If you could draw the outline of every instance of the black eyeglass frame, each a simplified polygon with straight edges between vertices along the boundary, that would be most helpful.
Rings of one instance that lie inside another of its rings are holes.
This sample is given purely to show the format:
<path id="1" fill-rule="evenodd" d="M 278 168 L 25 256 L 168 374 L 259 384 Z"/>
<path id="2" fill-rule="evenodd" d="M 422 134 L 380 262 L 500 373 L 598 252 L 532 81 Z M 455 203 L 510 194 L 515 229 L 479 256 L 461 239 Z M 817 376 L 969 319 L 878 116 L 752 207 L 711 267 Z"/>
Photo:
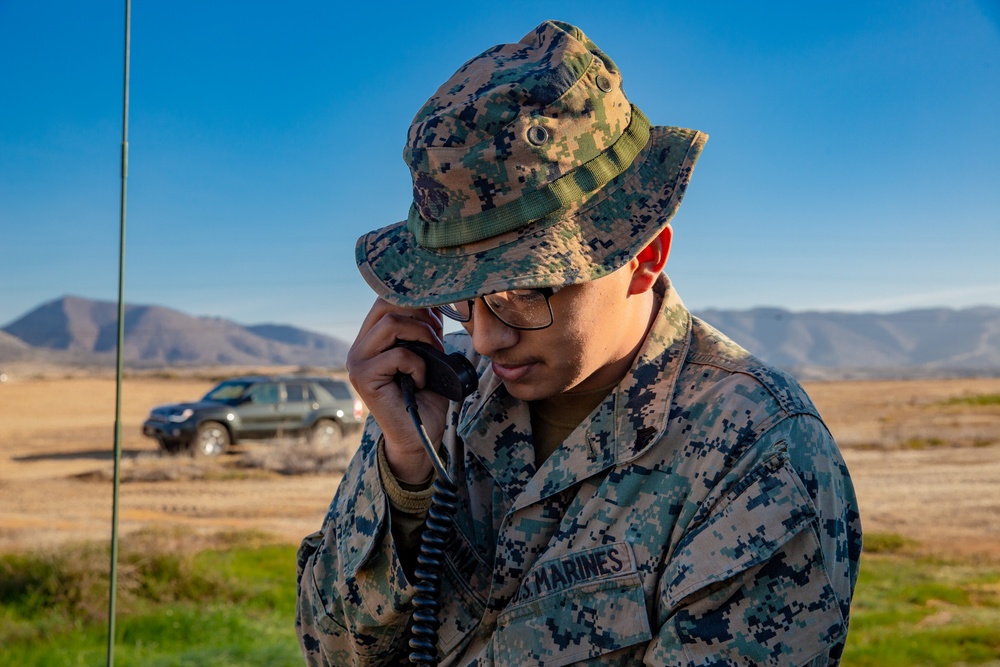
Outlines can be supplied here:
<path id="1" fill-rule="evenodd" d="M 442 314 L 456 321 L 464 323 L 472 321 L 473 303 L 477 298 L 482 299 L 490 313 L 506 326 L 519 330 L 539 330 L 547 328 L 553 324 L 554 318 L 551 307 L 550 298 L 558 289 L 550 287 L 542 287 L 540 288 L 523 288 L 519 290 L 505 290 L 509 291 L 523 291 L 528 290 L 540 293 L 544 298 L 548 314 L 548 322 L 543 325 L 533 326 L 525 326 L 512 324 L 505 320 L 490 303 L 489 297 L 505 293 L 503 292 L 486 295 L 467 300 L 469 311 L 469 316 L 465 317 L 451 304 L 436 307 Z"/>

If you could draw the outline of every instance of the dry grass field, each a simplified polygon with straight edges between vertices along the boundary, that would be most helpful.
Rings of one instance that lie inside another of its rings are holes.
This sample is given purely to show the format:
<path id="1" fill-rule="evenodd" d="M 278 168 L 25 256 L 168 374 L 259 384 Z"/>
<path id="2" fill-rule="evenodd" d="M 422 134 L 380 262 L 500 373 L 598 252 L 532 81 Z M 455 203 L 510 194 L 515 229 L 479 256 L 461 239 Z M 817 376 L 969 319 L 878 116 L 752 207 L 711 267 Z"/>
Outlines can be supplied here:
<path id="1" fill-rule="evenodd" d="M 813 383 L 806 386 L 841 445 L 857 486 L 866 531 L 901 534 L 929 553 L 958 553 L 1000 561 L 1000 402 L 1000 379 L 849 381 Z M 142 528 L 179 526 L 208 534 L 229 531 L 264 531 L 292 544 L 319 526 L 336 486 L 343 458 L 316 465 L 303 461 L 311 455 L 301 443 L 248 444 L 218 461 L 202 462 L 186 458 L 160 458 L 155 443 L 141 435 L 140 426 L 151 405 L 200 397 L 213 383 L 209 377 L 171 377 L 150 375 L 125 377 L 122 398 L 122 435 L 123 451 L 120 524 L 123 536 Z M 27 550 L 79 540 L 103 541 L 110 538 L 115 400 L 114 377 L 49 372 L 17 375 L 0 385 L 0 552 Z M 312 474 L 288 474 L 292 469 L 313 468 Z"/>

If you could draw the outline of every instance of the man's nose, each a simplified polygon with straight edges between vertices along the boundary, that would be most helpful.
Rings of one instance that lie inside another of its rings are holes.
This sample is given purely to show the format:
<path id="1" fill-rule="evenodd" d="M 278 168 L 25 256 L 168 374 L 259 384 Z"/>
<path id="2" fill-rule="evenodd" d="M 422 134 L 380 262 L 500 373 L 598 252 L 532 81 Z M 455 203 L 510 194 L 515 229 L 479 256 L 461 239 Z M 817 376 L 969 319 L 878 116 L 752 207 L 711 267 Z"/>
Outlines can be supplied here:
<path id="1" fill-rule="evenodd" d="M 473 306 L 470 332 L 474 348 L 480 354 L 487 357 L 493 357 L 496 352 L 511 347 L 519 341 L 519 331 L 505 324 L 495 316 L 482 299 L 474 299 Z"/>

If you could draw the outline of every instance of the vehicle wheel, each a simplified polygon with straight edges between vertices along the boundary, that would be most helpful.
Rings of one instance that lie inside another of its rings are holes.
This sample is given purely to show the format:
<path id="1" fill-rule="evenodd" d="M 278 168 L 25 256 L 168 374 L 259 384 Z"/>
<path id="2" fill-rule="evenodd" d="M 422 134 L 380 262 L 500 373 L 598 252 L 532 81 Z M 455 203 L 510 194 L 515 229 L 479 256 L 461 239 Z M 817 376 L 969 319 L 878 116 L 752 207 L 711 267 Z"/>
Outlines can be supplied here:
<path id="1" fill-rule="evenodd" d="M 205 422 L 198 427 L 194 438 L 190 445 L 191 452 L 195 457 L 216 456 L 225 453 L 230 443 L 229 434 L 225 426 L 217 422 Z"/>
<path id="2" fill-rule="evenodd" d="M 332 448 L 339 444 L 343 438 L 343 433 L 340 425 L 335 421 L 328 419 L 319 419 L 313 426 L 310 433 L 310 443 L 315 446 L 323 448 Z"/>

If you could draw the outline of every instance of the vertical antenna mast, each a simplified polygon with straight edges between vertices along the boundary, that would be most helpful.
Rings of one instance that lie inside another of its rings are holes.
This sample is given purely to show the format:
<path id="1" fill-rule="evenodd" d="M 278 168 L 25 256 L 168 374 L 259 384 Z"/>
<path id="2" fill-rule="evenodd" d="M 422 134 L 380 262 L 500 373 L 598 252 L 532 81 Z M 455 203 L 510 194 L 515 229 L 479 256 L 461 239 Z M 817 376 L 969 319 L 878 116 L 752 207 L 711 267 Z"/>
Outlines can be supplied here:
<path id="1" fill-rule="evenodd" d="M 128 158 L 128 125 L 130 46 L 130 0 L 125 0 L 124 78 L 123 89 L 123 109 L 121 161 L 120 212 L 118 283 L 115 428 L 114 433 L 114 459 L 112 533 L 111 540 L 107 659 L 107 667 L 112 667 L 114 660 L 118 547 L 118 528 L 121 449 L 121 407 L 124 328 L 124 271 Z"/>

